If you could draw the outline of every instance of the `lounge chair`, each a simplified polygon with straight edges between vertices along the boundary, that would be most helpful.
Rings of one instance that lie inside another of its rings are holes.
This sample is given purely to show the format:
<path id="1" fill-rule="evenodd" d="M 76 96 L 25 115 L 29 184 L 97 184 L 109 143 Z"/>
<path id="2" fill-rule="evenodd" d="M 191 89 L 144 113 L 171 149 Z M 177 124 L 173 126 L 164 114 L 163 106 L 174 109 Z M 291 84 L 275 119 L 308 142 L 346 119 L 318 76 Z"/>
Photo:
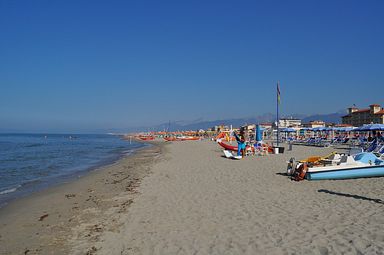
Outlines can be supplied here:
<path id="1" fill-rule="evenodd" d="M 377 148 L 379 148 L 373 152 L 376 156 L 383 159 L 384 157 L 384 144 L 380 144 Z"/>
<path id="2" fill-rule="evenodd" d="M 378 141 L 374 140 L 373 141 L 369 143 L 367 148 L 366 148 L 365 152 L 374 152 L 380 149 L 380 144 L 376 142 Z"/>
<path id="3" fill-rule="evenodd" d="M 254 154 L 257 155 L 268 155 L 268 145 L 266 145 L 266 144 L 262 142 L 257 142 L 259 143 L 254 144 Z"/>

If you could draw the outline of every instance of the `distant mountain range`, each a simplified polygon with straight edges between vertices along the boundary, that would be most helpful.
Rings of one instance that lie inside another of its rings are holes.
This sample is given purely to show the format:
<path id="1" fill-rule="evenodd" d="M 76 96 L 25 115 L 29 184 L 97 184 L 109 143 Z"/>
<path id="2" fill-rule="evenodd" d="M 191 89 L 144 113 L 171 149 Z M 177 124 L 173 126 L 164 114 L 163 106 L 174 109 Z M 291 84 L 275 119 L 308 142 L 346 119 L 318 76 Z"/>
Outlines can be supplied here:
<path id="1" fill-rule="evenodd" d="M 341 117 L 345 115 L 346 115 L 345 111 L 341 112 L 340 112 L 328 114 L 318 114 L 309 116 L 302 118 L 302 122 L 305 123 L 307 123 L 314 120 L 321 120 L 327 123 L 341 123 Z"/>
<path id="2" fill-rule="evenodd" d="M 271 113 L 267 113 L 255 117 L 245 118 L 227 119 L 206 121 L 199 119 L 192 121 L 177 121 L 165 123 L 149 127 L 139 127 L 129 130 L 130 132 L 141 131 L 161 131 L 165 130 L 169 131 L 188 130 L 192 130 L 207 129 L 219 125 L 232 125 L 235 127 L 241 126 L 246 124 L 250 124 L 268 122 L 274 122 L 277 116 Z M 307 123 L 314 120 L 321 120 L 328 123 L 341 123 L 341 117 L 345 115 L 345 112 L 340 111 L 340 112 L 328 114 L 321 114 L 311 115 L 295 114 L 288 116 L 281 116 L 281 118 L 290 118 L 301 119 L 303 123 Z"/>

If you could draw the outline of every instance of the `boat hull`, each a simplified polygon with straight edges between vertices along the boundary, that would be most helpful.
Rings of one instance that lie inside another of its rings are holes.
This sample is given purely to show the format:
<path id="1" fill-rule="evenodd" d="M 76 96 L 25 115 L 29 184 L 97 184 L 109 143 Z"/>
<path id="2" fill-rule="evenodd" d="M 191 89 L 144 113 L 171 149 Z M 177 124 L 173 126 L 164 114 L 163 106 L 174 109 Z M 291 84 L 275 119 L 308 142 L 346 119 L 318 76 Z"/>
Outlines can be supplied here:
<path id="1" fill-rule="evenodd" d="M 237 151 L 238 149 L 238 147 L 236 146 L 229 145 L 222 142 L 218 142 L 218 144 L 224 148 L 224 149 L 232 151 Z"/>
<path id="2" fill-rule="evenodd" d="M 200 138 L 198 137 L 164 137 L 164 140 L 169 141 L 193 141 L 200 140 Z"/>
<path id="3" fill-rule="evenodd" d="M 198 137 L 184 137 L 186 138 L 181 138 L 178 140 L 183 141 L 193 141 L 200 140 L 200 138 Z"/>
<path id="4" fill-rule="evenodd" d="M 138 138 L 145 141 L 154 140 L 155 138 L 151 136 L 139 136 Z"/>
<path id="5" fill-rule="evenodd" d="M 331 180 L 350 179 L 361 178 L 376 177 L 380 177 L 384 176 L 384 165 L 381 165 L 377 166 L 365 166 L 348 169 L 333 170 L 329 171 L 309 172 L 306 173 L 306 179 L 311 180 Z"/>
<path id="6" fill-rule="evenodd" d="M 163 139 L 167 141 L 174 141 L 177 139 L 174 137 L 164 137 Z"/>
<path id="7" fill-rule="evenodd" d="M 238 147 L 236 146 L 229 145 L 220 141 L 217 143 L 224 148 L 224 149 L 232 151 L 237 151 L 238 149 Z M 263 145 L 263 147 L 267 147 L 268 148 L 268 152 L 271 153 L 273 152 L 273 148 L 269 146 Z M 246 149 L 250 149 L 252 147 L 248 145 L 247 144 Z"/>

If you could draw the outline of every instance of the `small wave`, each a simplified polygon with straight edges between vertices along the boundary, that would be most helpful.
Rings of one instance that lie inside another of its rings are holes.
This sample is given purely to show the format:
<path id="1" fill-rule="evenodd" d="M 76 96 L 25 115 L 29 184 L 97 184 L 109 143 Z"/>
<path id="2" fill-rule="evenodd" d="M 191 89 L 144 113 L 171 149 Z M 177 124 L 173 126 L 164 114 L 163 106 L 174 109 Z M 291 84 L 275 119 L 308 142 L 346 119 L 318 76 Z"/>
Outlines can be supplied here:
<path id="1" fill-rule="evenodd" d="M 130 154 L 134 151 L 132 150 L 125 150 L 121 152 L 123 153 L 121 154 Z"/>
<path id="2" fill-rule="evenodd" d="M 25 145 L 26 148 L 37 147 L 43 146 L 45 144 L 37 143 L 35 144 L 33 144 Z"/>
<path id="3" fill-rule="evenodd" d="M 2 195 L 14 192 L 19 188 L 22 186 L 18 185 L 17 187 L 8 189 L 1 191 L 0 190 L 0 195 Z"/>
<path id="4" fill-rule="evenodd" d="M 34 179 L 28 180 L 24 182 L 19 186 L 22 187 L 27 187 L 33 185 L 34 185 L 41 182 L 42 180 L 40 178 L 36 178 Z"/>

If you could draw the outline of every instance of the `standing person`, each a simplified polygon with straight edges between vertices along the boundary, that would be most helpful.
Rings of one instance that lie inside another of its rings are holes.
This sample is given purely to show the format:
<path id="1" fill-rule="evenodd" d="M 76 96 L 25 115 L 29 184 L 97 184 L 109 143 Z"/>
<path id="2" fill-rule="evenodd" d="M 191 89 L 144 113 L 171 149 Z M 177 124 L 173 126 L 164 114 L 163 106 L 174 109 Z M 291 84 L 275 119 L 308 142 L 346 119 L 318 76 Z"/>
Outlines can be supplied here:
<path id="1" fill-rule="evenodd" d="M 243 156 L 244 158 L 245 154 L 245 141 L 244 136 L 243 136 L 241 131 L 240 130 L 240 135 L 236 135 L 238 134 L 235 132 L 233 132 L 236 140 L 238 144 L 238 148 L 237 155 L 239 156 Z"/>
<path id="2" fill-rule="evenodd" d="M 246 139 L 245 132 L 244 128 L 241 128 L 240 131 L 240 141 L 242 143 L 238 146 L 241 147 L 241 153 L 243 157 L 246 156 L 246 150 L 245 152 L 246 146 Z"/>
<path id="3" fill-rule="evenodd" d="M 244 134 L 243 133 L 240 137 L 241 145 L 241 149 L 242 157 L 245 157 L 246 155 L 246 142 Z"/>

